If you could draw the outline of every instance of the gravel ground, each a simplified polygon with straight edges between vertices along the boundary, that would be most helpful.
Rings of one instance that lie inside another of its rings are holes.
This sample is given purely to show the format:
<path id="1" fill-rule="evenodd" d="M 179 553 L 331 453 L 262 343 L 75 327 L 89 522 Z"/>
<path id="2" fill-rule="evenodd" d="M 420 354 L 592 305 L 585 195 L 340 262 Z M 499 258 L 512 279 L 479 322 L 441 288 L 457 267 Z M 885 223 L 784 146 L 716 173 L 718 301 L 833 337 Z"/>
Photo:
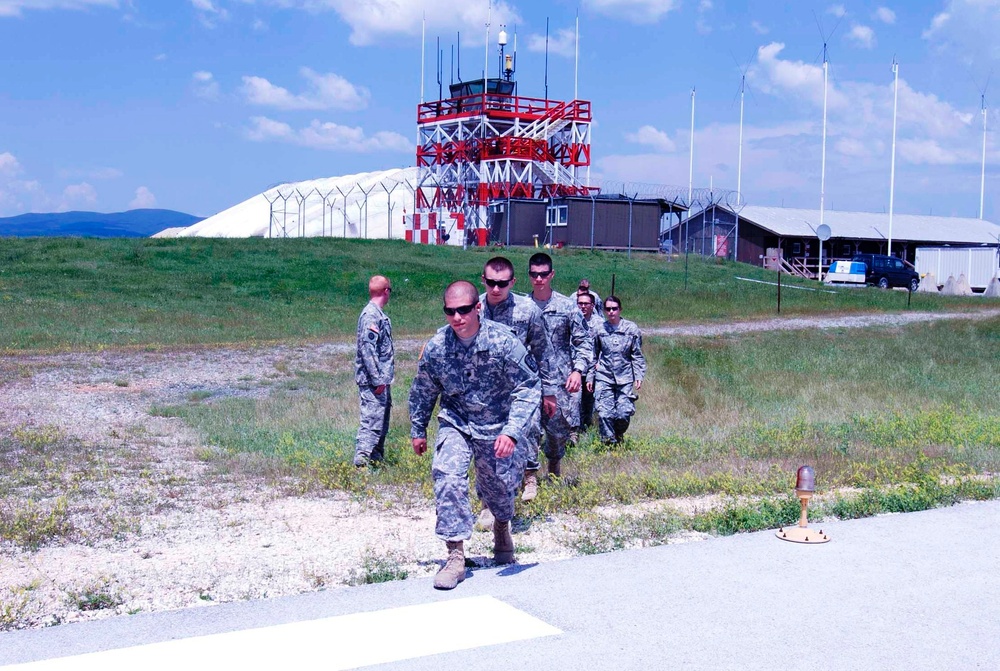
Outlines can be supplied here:
<path id="1" fill-rule="evenodd" d="M 150 415 L 151 406 L 181 403 L 195 392 L 260 397 L 269 394 L 271 380 L 289 370 L 328 370 L 332 361 L 350 362 L 354 344 L 324 343 L 237 349 L 208 348 L 147 352 L 122 351 L 8 356 L 0 360 L 0 436 L 16 434 L 27 441 L 52 439 L 60 445 L 58 453 L 39 448 L 39 462 L 3 477 L 47 480 L 48 491 L 74 490 L 69 518 L 75 531 L 56 544 L 32 551 L 0 542 L 0 629 L 43 626 L 69 621 L 283 595 L 343 586 L 357 579 L 361 568 L 383 560 L 415 577 L 435 573 L 444 549 L 433 533 L 434 517 L 432 504 L 388 507 L 341 494 L 295 495 L 255 478 L 226 476 L 197 457 L 203 441 L 179 419 Z M 646 328 L 646 334 L 673 336 L 709 336 L 767 330 L 885 326 L 941 319 L 979 319 L 1000 314 L 996 309 L 968 314 L 917 313 L 785 319 L 715 325 Z M 556 516 L 522 530 L 515 537 L 520 562 L 548 562 L 575 555 L 569 544 L 581 522 L 569 516 Z M 470 554 L 481 566 L 490 563 L 491 534 L 477 533 L 469 545 Z M 668 506 L 690 512 L 711 507 L 711 499 L 644 504 L 643 511 Z M 423 342 L 408 339 L 397 344 L 399 350 L 416 351 Z M 0 502 L 17 496 L 19 489 L 0 489 Z M 602 509 L 599 514 L 615 515 L 628 510 Z M 702 538 L 690 533 L 677 542 Z"/>

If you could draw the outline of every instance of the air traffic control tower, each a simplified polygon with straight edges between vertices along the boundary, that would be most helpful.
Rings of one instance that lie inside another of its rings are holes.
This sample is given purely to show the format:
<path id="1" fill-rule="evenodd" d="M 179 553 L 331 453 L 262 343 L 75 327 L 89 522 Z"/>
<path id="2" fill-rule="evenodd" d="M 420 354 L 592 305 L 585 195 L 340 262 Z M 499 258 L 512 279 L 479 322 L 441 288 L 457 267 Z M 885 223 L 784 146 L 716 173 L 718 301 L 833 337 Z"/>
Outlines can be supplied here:
<path id="1" fill-rule="evenodd" d="M 586 196 L 598 190 L 589 186 L 591 102 L 579 100 L 563 101 L 519 96 L 514 78 L 514 56 L 505 54 L 506 32 L 499 32 L 500 77 L 456 82 L 449 86 L 449 97 L 417 105 L 418 144 L 416 150 L 417 179 L 414 194 L 414 214 L 408 218 L 406 237 L 414 243 L 488 245 L 490 206 L 509 199 L 547 200 L 567 196 Z"/>

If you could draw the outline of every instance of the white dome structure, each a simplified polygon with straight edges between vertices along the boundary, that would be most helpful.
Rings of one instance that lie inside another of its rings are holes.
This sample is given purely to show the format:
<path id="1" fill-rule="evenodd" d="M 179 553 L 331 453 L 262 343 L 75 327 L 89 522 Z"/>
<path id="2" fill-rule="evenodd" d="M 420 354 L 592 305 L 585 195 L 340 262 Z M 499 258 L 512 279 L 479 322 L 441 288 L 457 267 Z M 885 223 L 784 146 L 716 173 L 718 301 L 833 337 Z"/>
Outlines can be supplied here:
<path id="1" fill-rule="evenodd" d="M 413 214 L 414 192 L 418 168 L 411 167 L 281 184 L 186 228 L 164 230 L 153 237 L 334 237 L 380 239 L 404 239 L 406 228 L 404 216 Z M 453 244 L 461 244 L 461 236 L 453 235 L 449 241 Z"/>

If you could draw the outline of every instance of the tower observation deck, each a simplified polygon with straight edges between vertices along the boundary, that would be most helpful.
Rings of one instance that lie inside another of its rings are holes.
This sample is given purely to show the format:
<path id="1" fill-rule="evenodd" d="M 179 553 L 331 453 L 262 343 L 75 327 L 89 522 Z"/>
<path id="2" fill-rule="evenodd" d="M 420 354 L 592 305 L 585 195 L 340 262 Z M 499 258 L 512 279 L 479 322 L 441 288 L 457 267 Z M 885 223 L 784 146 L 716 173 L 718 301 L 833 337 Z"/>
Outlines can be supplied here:
<path id="1" fill-rule="evenodd" d="M 407 237 L 415 242 L 443 243 L 457 234 L 472 244 L 487 244 L 488 208 L 492 202 L 509 199 L 545 199 L 588 195 L 599 190 L 589 186 L 591 102 L 579 100 L 563 101 L 517 96 L 515 83 L 508 78 L 470 80 L 450 85 L 448 98 L 417 105 L 418 144 L 416 150 L 417 177 L 414 194 L 414 215 L 409 223 Z"/>

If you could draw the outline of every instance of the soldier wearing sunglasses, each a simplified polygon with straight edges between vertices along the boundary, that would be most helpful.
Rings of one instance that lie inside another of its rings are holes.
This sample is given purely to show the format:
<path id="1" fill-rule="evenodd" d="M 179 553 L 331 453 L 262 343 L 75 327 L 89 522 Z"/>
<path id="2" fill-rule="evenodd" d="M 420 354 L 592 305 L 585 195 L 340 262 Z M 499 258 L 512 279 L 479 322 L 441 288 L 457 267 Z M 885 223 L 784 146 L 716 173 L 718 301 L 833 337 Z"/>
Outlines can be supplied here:
<path id="1" fill-rule="evenodd" d="M 561 476 L 561 464 L 572 429 L 577 420 L 578 410 L 574 406 L 573 395 L 581 390 L 583 377 L 590 368 L 593 355 L 593 342 L 574 300 L 553 290 L 551 284 L 555 274 L 551 257 L 544 253 L 536 253 L 529 258 L 529 275 L 532 286 L 530 297 L 542 312 L 549 342 L 548 357 L 552 375 L 557 382 L 555 404 L 546 399 L 543 403 L 541 422 L 546 437 L 544 451 L 548 461 L 548 470 L 551 475 Z M 527 468 L 528 472 L 539 469 L 537 448 L 528 458 Z"/>
<path id="2" fill-rule="evenodd" d="M 513 264 L 506 257 L 498 256 L 486 261 L 481 278 L 487 290 L 479 296 L 483 307 L 483 317 L 506 325 L 511 328 L 536 362 L 542 382 L 543 400 L 555 405 L 558 382 L 551 375 L 547 353 L 548 345 L 543 317 L 538 307 L 527 297 L 514 294 L 511 290 L 516 282 Z M 525 473 L 522 500 L 529 501 L 537 497 L 537 478 L 534 470 Z M 488 529 L 492 524 L 488 507 L 484 507 L 477 524 L 478 528 Z M 540 426 L 535 426 L 529 438 L 536 454 L 541 433 Z"/>
<path id="3" fill-rule="evenodd" d="M 474 522 L 469 496 L 468 469 L 474 463 L 478 492 L 494 515 L 494 560 L 499 564 L 514 562 L 514 547 L 510 529 L 516 495 L 522 479 L 527 453 L 527 436 L 537 422 L 541 396 L 541 385 L 535 361 L 509 328 L 480 317 L 480 302 L 474 284 L 458 280 L 446 289 L 443 308 L 448 324 L 437 331 L 421 352 L 409 397 L 412 448 L 418 456 L 427 452 L 427 429 L 434 406 L 440 398 L 439 427 L 433 453 L 432 472 L 437 512 L 436 535 L 447 544 L 448 559 L 433 581 L 436 589 L 452 589 L 465 578 L 464 541 L 471 537 Z"/>
<path id="4" fill-rule="evenodd" d="M 588 375 L 587 388 L 594 394 L 595 408 L 599 417 L 599 429 L 602 441 L 606 444 L 620 444 L 635 412 L 635 403 L 646 372 L 646 362 L 641 349 L 642 335 L 637 325 L 621 316 L 621 301 L 614 295 L 606 297 L 604 304 L 607 317 L 595 335 L 595 364 Z"/>

